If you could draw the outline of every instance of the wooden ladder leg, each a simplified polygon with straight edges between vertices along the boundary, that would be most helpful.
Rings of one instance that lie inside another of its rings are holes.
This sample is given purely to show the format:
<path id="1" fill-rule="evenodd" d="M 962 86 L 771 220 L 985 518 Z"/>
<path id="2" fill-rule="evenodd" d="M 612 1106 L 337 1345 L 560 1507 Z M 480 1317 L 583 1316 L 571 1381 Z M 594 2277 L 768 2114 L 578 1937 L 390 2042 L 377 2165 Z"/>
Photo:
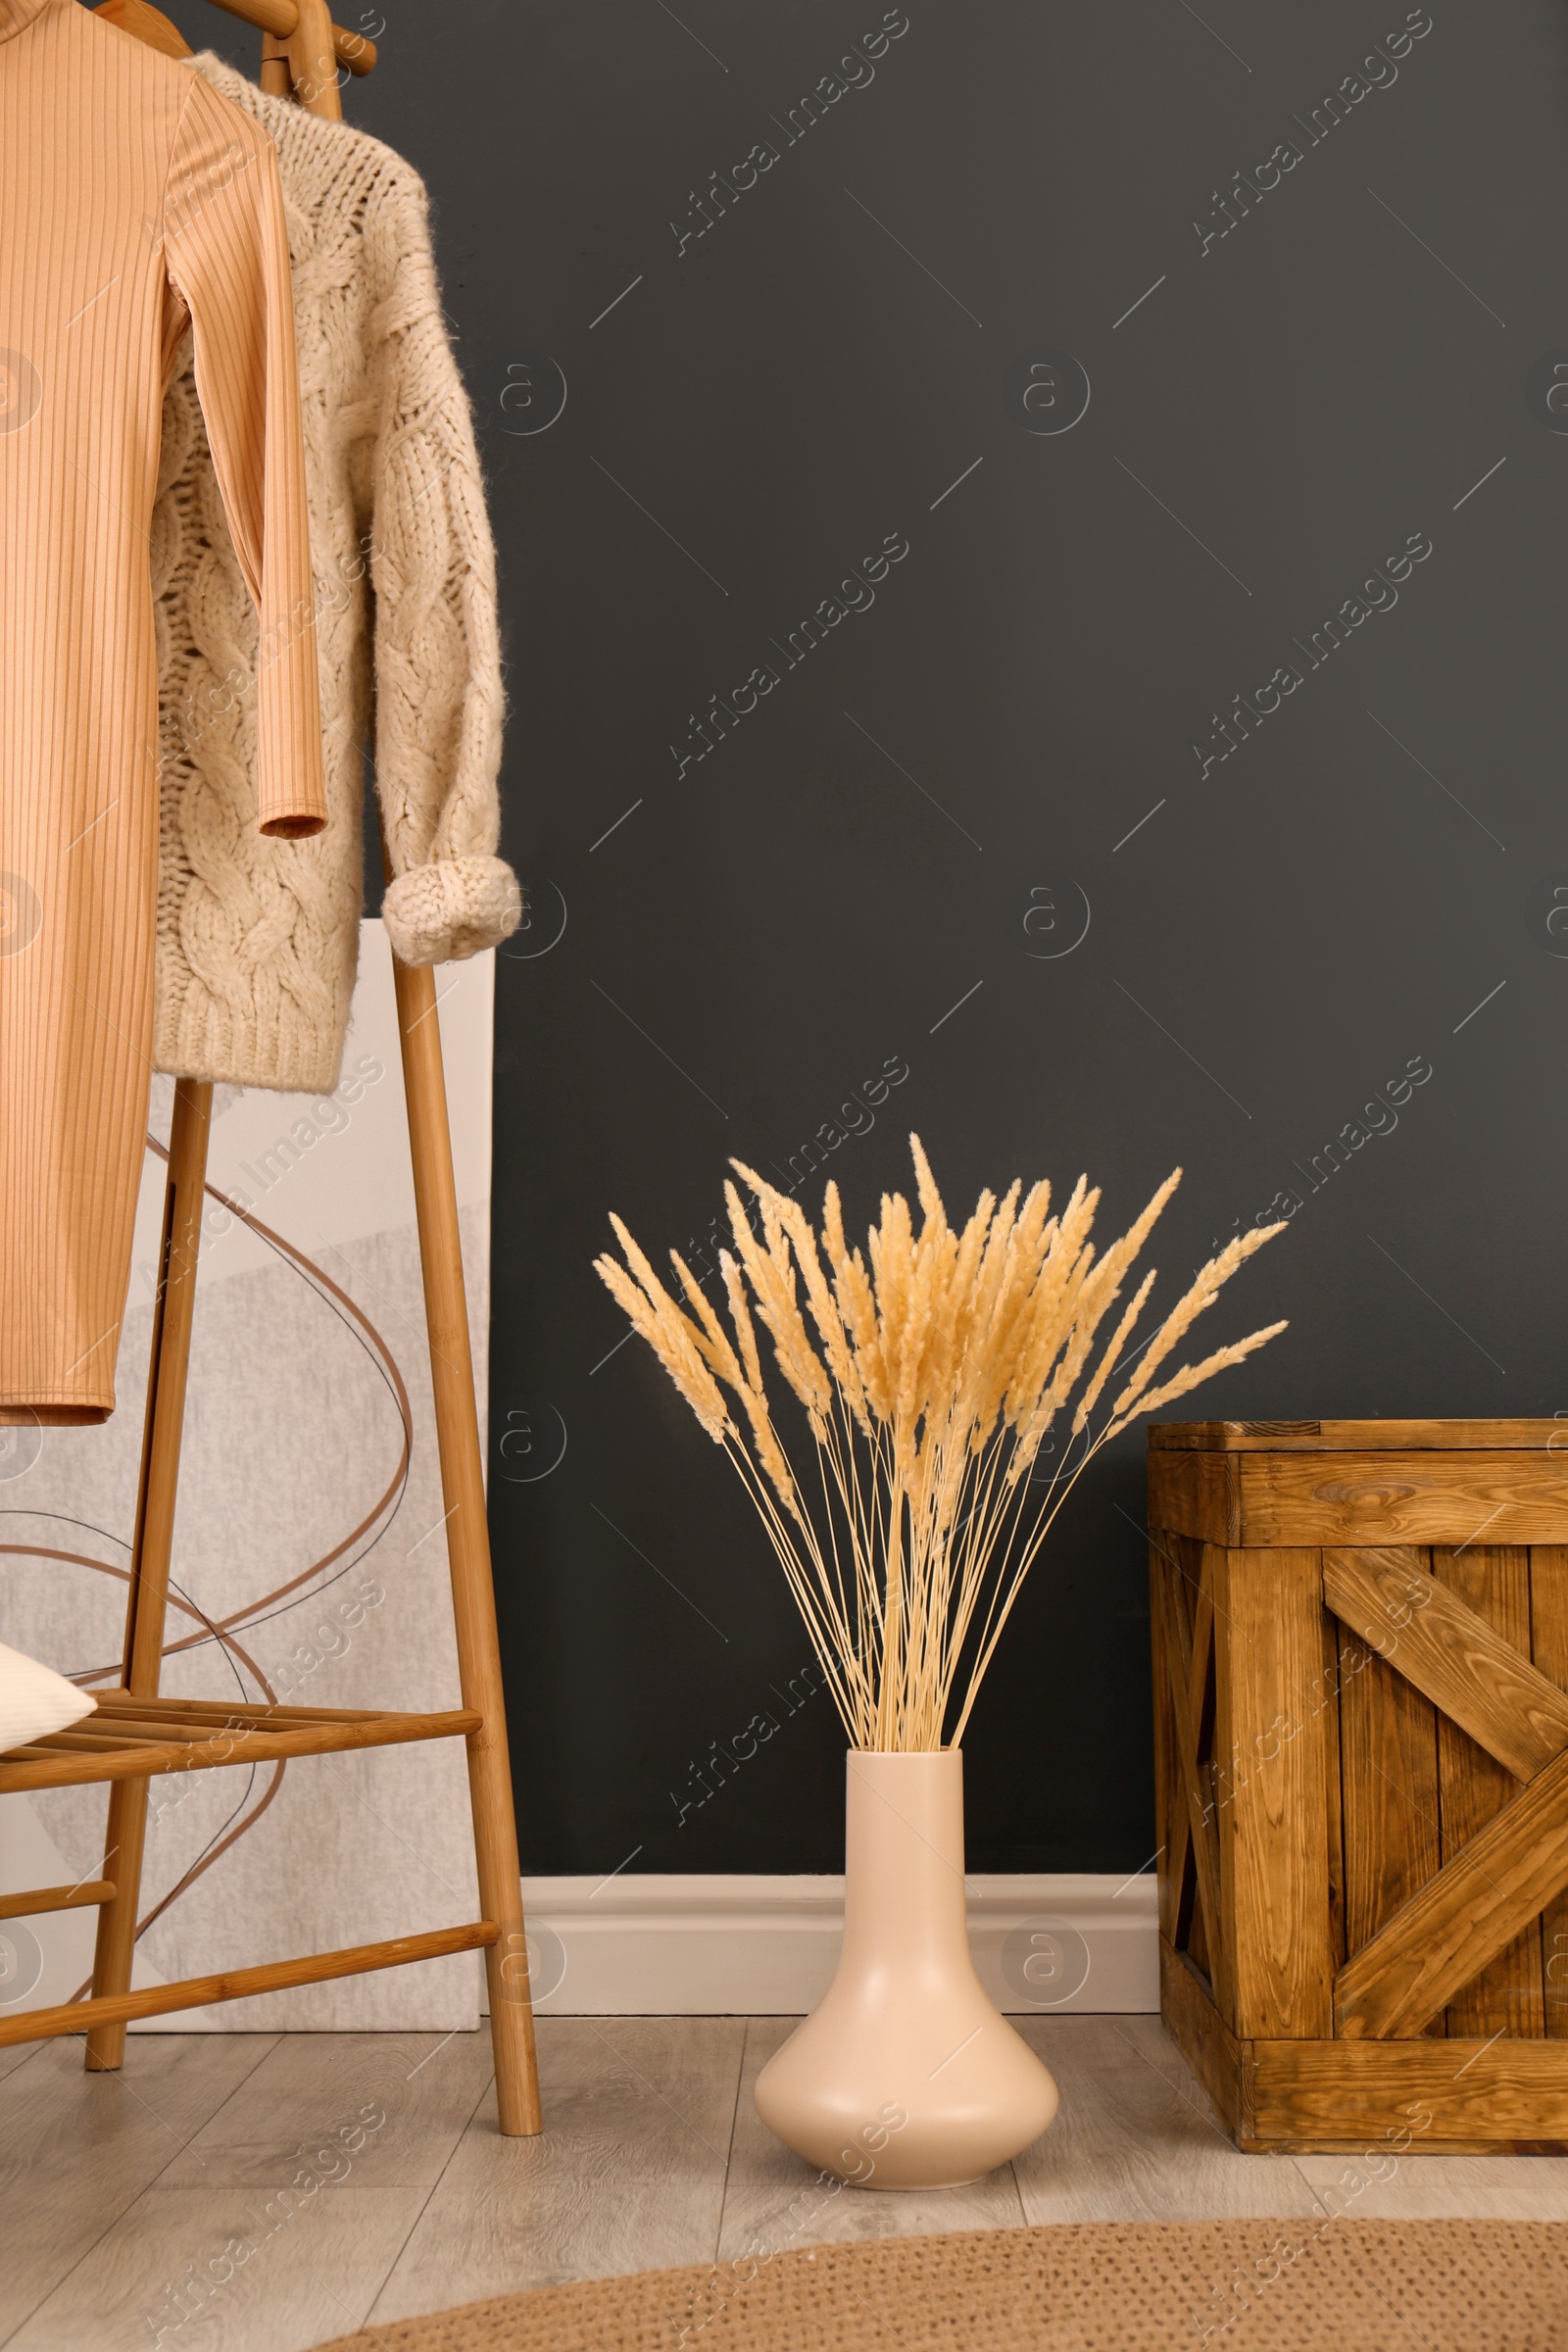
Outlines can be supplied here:
<path id="1" fill-rule="evenodd" d="M 513 2135 L 536 2134 L 542 2128 L 517 1844 L 457 1202 L 433 971 L 408 967 L 393 959 L 408 1113 L 463 1705 L 483 1715 L 483 1727 L 466 1740 L 481 1911 L 502 1933 L 485 1954 L 501 2132 Z"/>
<path id="2" fill-rule="evenodd" d="M 180 1079 L 176 1085 L 172 1126 L 159 1287 L 155 1311 L 127 1611 L 123 1679 L 132 1694 L 149 1698 L 159 1691 L 213 1093 L 211 1083 Z M 92 1987 L 94 1997 L 126 1993 L 130 1987 L 150 1784 L 145 1778 L 117 1782 L 111 1787 L 103 1876 L 117 1887 L 114 1898 L 99 1910 Z M 116 2070 L 123 2063 L 126 2028 L 120 2022 L 91 2028 L 85 2039 L 88 2071 Z"/>

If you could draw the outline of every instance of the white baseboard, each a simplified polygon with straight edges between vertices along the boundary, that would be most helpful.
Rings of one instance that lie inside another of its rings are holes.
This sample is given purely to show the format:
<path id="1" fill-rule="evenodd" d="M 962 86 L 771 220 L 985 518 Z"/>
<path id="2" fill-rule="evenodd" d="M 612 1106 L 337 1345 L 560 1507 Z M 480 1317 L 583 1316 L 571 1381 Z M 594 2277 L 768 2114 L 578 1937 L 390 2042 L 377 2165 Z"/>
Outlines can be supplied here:
<path id="1" fill-rule="evenodd" d="M 541 2014 L 800 2014 L 811 2009 L 830 1982 L 842 1940 L 843 1880 L 831 1876 L 651 1875 L 611 1878 L 542 1877 L 522 1881 L 536 2006 Z M 966 1879 L 970 1938 L 979 1975 L 992 1998 L 1007 2014 L 1155 2012 L 1158 2008 L 1156 1881 L 1152 1873 L 1119 1880 L 1114 1874 L 978 1875 Z"/>

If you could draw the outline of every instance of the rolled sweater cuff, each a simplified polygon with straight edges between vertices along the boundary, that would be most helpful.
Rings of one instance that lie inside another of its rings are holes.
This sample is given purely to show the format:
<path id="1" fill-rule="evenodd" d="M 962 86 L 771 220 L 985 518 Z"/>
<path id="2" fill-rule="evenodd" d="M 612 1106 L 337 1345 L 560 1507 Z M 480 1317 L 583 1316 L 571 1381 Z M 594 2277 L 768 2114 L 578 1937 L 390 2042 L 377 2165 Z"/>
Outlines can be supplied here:
<path id="1" fill-rule="evenodd" d="M 518 927 L 522 911 L 520 890 L 511 867 L 499 858 L 472 855 L 416 866 L 396 876 L 386 887 L 381 913 L 394 954 L 405 965 L 419 966 L 466 958 L 499 944 Z"/>

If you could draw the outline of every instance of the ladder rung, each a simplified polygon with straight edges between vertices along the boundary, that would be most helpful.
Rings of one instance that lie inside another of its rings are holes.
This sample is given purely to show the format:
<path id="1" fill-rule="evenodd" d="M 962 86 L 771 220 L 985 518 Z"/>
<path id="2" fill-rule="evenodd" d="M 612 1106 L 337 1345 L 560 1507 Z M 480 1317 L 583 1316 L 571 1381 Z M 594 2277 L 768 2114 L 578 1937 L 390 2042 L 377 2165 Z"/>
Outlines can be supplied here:
<path id="1" fill-rule="evenodd" d="M 0 2046 L 80 2033 L 95 2026 L 115 2024 L 398 1966 L 423 1959 L 490 1946 L 500 1939 L 496 1924 L 480 1922 L 286 1961 L 259 1965 L 102 1997 L 0 2017 Z"/>
<path id="2" fill-rule="evenodd" d="M 137 1694 L 120 1689 L 98 1693 L 100 1715 L 118 1722 L 123 1713 L 145 1716 L 149 1709 L 164 1710 L 199 1721 L 228 1725 L 231 1721 L 265 1716 L 270 1719 L 306 1722 L 353 1722 L 368 1720 L 383 1709 L 313 1709 L 260 1702 L 223 1703 L 194 1700 L 158 1694 Z"/>
<path id="3" fill-rule="evenodd" d="M 106 1880 L 89 1880 L 74 1886 L 33 1889 L 0 1896 L 0 1920 L 22 1917 L 74 1907 L 99 1905 L 112 1901 L 118 1891 L 113 1882 Z"/>
<path id="4" fill-rule="evenodd" d="M 393 1712 L 274 1729 L 200 1727 L 195 1738 L 180 1738 L 177 1723 L 160 1739 L 134 1738 L 101 1746 L 94 1738 L 87 1745 L 60 1746 L 35 1741 L 29 1753 L 0 1756 L 0 1793 L 161 1775 L 466 1736 L 482 1728 L 484 1718 L 470 1709 L 428 1714 Z"/>

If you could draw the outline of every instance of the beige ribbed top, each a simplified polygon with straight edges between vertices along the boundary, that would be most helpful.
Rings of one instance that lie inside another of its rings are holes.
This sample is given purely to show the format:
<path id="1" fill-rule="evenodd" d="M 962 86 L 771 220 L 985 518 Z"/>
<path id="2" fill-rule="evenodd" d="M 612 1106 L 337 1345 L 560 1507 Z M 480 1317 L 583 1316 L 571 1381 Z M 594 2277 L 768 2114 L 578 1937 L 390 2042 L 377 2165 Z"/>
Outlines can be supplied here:
<path id="1" fill-rule="evenodd" d="M 158 838 L 157 688 L 149 556 L 163 394 L 188 321 L 194 328 L 197 383 L 235 551 L 258 612 L 258 818 L 265 832 L 314 834 L 325 820 L 313 601 L 287 249 L 273 148 L 262 132 L 196 74 L 115 29 L 73 0 L 0 0 L 0 1417 L 82 1422 L 108 1414 L 125 1293 L 149 1083 Z"/>

